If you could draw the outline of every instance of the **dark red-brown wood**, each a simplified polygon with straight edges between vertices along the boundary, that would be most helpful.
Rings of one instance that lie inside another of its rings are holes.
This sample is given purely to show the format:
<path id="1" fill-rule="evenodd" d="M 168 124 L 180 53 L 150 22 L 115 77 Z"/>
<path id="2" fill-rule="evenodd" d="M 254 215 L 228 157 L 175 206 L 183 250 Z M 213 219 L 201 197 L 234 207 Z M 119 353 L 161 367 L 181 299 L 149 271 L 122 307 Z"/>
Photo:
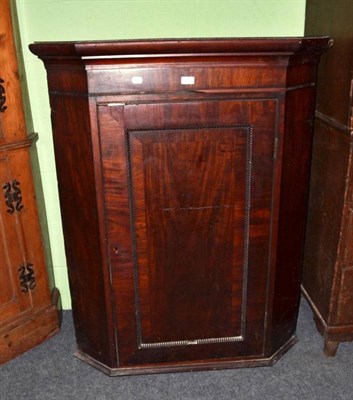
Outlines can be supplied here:
<path id="1" fill-rule="evenodd" d="M 353 49 L 353 2 L 344 0 L 340 0 L 333 3 L 307 0 L 306 33 L 311 34 L 329 33 L 334 37 L 335 46 L 323 59 L 319 69 L 311 184 L 305 251 L 303 277 L 303 291 L 313 310 L 317 327 L 324 337 L 325 341 L 324 350 L 327 355 L 334 356 L 340 342 L 353 340 L 353 167 L 352 159 L 353 153 Z"/>
<path id="2" fill-rule="evenodd" d="M 79 357 L 111 375 L 264 365 L 270 365 L 294 343 L 299 296 L 300 269 L 306 211 L 315 91 L 316 67 L 319 56 L 331 43 L 329 38 L 289 38 L 285 39 L 224 39 L 55 43 L 40 43 L 29 46 L 32 51 L 44 60 L 48 76 L 61 205 Z M 182 84 L 181 77 L 194 77 L 194 83 Z"/>

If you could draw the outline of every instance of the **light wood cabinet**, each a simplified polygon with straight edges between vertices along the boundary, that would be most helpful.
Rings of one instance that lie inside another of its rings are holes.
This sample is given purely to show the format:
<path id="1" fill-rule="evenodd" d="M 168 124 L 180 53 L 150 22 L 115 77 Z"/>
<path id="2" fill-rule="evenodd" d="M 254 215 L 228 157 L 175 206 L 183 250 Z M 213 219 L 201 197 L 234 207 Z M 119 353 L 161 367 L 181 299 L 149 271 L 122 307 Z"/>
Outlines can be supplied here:
<path id="1" fill-rule="evenodd" d="M 18 66 L 15 49 L 9 1 L 2 1 L 0 7 L 0 201 L 0 363 L 4 363 L 48 338 L 59 330 L 59 318 L 57 308 L 60 293 L 53 287 L 49 288 L 49 283 L 35 194 L 32 172 L 30 152 L 38 138 L 34 133 L 27 137 L 26 125 L 24 116 Z"/>

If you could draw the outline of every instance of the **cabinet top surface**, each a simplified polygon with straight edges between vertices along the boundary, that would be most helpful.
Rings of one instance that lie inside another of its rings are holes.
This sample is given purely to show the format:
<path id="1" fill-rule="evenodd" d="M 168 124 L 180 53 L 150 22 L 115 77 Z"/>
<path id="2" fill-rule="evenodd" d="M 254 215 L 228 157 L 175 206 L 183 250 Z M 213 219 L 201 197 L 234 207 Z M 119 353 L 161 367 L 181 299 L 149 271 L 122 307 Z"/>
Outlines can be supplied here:
<path id="1" fill-rule="evenodd" d="M 86 58 L 109 57 L 129 57 L 133 56 L 146 57 L 156 56 L 205 55 L 212 55 L 263 54 L 286 54 L 318 52 L 323 51 L 332 45 L 332 39 L 326 36 L 319 37 L 299 37 L 277 38 L 210 38 L 157 39 L 131 40 L 97 41 L 48 42 L 37 42 L 29 46 L 30 50 L 35 54 L 41 58 Z"/>

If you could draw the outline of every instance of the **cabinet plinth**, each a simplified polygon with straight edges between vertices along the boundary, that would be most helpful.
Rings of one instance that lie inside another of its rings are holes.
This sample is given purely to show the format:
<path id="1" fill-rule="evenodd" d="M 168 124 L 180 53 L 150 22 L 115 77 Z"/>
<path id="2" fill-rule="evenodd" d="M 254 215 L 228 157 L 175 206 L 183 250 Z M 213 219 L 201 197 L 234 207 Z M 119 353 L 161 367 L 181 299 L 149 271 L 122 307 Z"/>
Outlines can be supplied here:
<path id="1" fill-rule="evenodd" d="M 77 356 L 107 373 L 115 375 L 266 365 L 272 364 L 294 344 L 300 288 L 300 270 L 306 213 L 317 63 L 320 55 L 331 43 L 328 37 L 316 38 L 260 39 L 199 39 L 92 42 L 36 43 L 29 48 L 44 61 L 47 70 L 61 207 L 78 348 Z"/>

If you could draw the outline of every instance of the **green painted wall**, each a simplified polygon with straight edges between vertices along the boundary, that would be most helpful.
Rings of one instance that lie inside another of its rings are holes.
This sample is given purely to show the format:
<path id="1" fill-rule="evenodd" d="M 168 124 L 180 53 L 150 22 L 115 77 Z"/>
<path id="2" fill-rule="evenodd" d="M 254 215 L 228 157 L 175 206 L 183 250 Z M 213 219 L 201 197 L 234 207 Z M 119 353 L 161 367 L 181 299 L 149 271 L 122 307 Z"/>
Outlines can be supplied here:
<path id="1" fill-rule="evenodd" d="M 45 71 L 41 62 L 28 51 L 28 44 L 34 41 L 144 38 L 171 37 L 237 37 L 300 36 L 304 33 L 305 0 L 127 0 L 11 0 L 17 2 L 17 7 L 34 128 L 39 134 L 38 151 L 46 208 L 50 241 L 56 284 L 62 295 L 64 309 L 71 308 L 61 223 L 50 121 L 50 112 L 47 92 Z"/>

